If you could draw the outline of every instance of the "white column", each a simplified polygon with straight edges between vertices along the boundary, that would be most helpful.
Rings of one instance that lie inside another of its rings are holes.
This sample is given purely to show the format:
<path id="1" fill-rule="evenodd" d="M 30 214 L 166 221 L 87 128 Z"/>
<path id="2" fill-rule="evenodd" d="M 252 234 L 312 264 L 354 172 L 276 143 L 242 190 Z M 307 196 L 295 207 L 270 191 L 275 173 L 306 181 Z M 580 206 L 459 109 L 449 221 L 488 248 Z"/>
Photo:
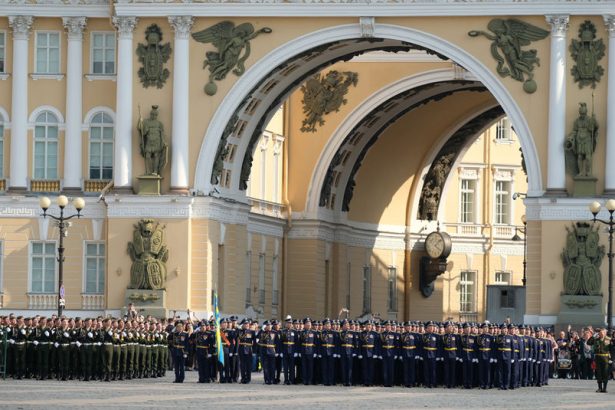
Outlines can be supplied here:
<path id="1" fill-rule="evenodd" d="M 114 185 L 116 190 L 130 191 L 132 184 L 132 136 L 135 131 L 132 124 L 133 98 L 132 88 L 133 72 L 133 32 L 137 22 L 137 17 L 117 17 L 113 17 L 113 22 L 118 32 L 117 65 L 116 118 L 114 148 Z"/>
<path id="2" fill-rule="evenodd" d="M 549 92 L 548 150 L 547 191 L 565 191 L 566 187 L 565 158 L 564 146 L 566 133 L 565 126 L 566 92 L 566 61 L 567 53 L 566 36 L 569 18 L 567 15 L 548 15 L 545 20 L 551 25 L 550 81 Z"/>
<path id="3" fill-rule="evenodd" d="M 64 155 L 64 181 L 63 186 L 64 190 L 81 190 L 82 174 L 82 112 L 83 42 L 83 31 L 86 25 L 86 17 L 71 17 L 62 19 L 67 32 L 68 41 L 67 54 L 67 81 L 66 104 L 66 121 Z"/>
<path id="4" fill-rule="evenodd" d="M 188 156 L 189 144 L 189 36 L 193 21 L 192 16 L 170 16 L 168 20 L 174 31 L 174 46 L 173 99 L 171 150 L 171 177 L 170 186 L 173 191 L 186 191 L 189 185 L 189 161 Z"/>
<path id="5" fill-rule="evenodd" d="M 615 192 L 615 15 L 605 15 L 604 20 L 609 35 L 608 50 L 608 69 L 607 79 L 608 83 L 607 106 L 606 145 L 605 180 L 605 191 Z"/>
<path id="6" fill-rule="evenodd" d="M 28 47 L 30 31 L 33 21 L 33 16 L 9 16 L 9 23 L 12 29 L 13 37 L 12 93 L 12 113 L 10 156 L 10 173 L 9 190 L 27 190 L 27 166 L 28 162 L 27 151 L 28 141 L 27 137 L 28 115 Z"/>

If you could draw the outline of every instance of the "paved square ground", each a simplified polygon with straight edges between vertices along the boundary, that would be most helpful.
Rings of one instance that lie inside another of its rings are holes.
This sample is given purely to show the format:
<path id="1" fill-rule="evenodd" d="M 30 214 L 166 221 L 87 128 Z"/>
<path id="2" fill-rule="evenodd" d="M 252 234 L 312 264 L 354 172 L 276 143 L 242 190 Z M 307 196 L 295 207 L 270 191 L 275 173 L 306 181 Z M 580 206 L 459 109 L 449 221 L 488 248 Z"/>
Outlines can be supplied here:
<path id="1" fill-rule="evenodd" d="M 150 379 L 108 383 L 71 381 L 66 382 L 0 379 L 0 408 L 15 409 L 43 408 L 48 409 L 78 408 L 85 409 L 137 409 L 154 408 L 167 409 L 208 408 L 217 409 L 240 408 L 263 409 L 363 409 L 436 408 L 452 408 L 587 409 L 615 409 L 615 383 L 609 387 L 611 392 L 604 394 L 595 393 L 596 383 L 591 381 L 551 380 L 550 386 L 539 388 L 526 388 L 513 391 L 446 389 L 359 387 L 289 386 L 267 386 L 262 383 L 262 375 L 256 374 L 251 385 L 231 384 L 196 384 L 196 372 L 187 372 L 185 384 L 173 384 L 172 374 L 163 379 Z"/>

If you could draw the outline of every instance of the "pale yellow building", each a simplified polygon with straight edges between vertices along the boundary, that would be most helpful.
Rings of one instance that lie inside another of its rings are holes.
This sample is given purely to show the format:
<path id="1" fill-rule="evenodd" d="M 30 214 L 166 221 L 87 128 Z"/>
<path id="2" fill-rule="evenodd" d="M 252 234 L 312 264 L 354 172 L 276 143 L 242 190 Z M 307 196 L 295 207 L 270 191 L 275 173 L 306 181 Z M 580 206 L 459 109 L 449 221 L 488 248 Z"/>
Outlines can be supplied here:
<path id="1" fill-rule="evenodd" d="M 615 80 L 615 24 L 611 1 L 389 1 L 348 3 L 340 1 L 162 1 L 152 0 L 0 1 L 0 304 L 2 312 L 31 310 L 51 312 L 57 307 L 57 226 L 41 216 L 37 198 L 62 194 L 87 198 L 83 216 L 67 230 L 64 280 L 68 313 L 116 314 L 125 306 L 131 263 L 127 248 L 138 220 L 151 217 L 164 225 L 168 248 L 166 309 L 208 315 L 212 310 L 212 293 L 217 290 L 223 313 L 263 317 L 336 315 L 344 307 L 353 317 L 372 314 L 399 319 L 485 318 L 488 284 L 523 285 L 523 243 L 510 240 L 527 214 L 527 270 L 525 323 L 555 324 L 563 288 L 561 254 L 570 222 L 591 219 L 586 205 L 615 191 Z M 574 198 L 575 181 L 566 173 L 564 143 L 576 119 L 580 101 L 588 103 L 599 124 L 593 167 L 596 193 Z M 137 195 L 145 168 L 137 130 L 139 116 L 148 117 L 152 105 L 157 105 L 170 149 L 159 196 Z M 568 47 L 588 20 L 607 49 L 598 62 L 604 69 L 593 87 L 579 87 L 570 72 L 576 62 Z M 453 253 L 430 298 L 419 292 L 419 263 L 427 234 L 437 229 L 437 222 L 453 239 Z M 535 38 L 513 51 L 527 59 L 519 66 L 509 59 L 498 64 L 491 51 L 512 52 L 492 28 L 502 23 L 531 25 Z M 161 83 L 145 87 L 138 72 L 145 69 L 137 50 L 147 46 L 146 30 L 154 24 L 160 29 L 157 59 L 169 73 Z M 338 82 L 319 91 L 326 99 L 304 109 L 302 88 L 317 73 L 323 78 L 332 71 L 356 73 L 356 84 L 347 84 L 346 95 L 327 94 L 342 88 Z M 435 212 L 430 222 L 421 212 L 429 203 L 429 182 L 439 184 Z M 602 312 L 607 310 L 607 262 L 602 263 Z M 314 132 L 301 130 L 310 114 L 321 119 Z M 440 182 L 432 178 L 446 156 L 449 165 Z M 222 51 L 230 36 L 238 48 Z M 520 70 L 521 82 L 504 74 Z M 522 169 L 519 148 L 523 150 L 526 172 Z"/>

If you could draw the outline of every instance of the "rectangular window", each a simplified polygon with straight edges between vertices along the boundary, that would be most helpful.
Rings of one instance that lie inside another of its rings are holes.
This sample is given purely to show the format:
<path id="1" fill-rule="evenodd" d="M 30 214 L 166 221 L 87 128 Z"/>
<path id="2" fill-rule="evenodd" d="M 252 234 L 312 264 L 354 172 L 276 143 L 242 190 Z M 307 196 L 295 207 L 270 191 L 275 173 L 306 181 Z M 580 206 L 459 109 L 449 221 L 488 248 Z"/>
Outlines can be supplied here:
<path id="1" fill-rule="evenodd" d="M 510 283 L 511 273 L 506 271 L 496 271 L 495 274 L 495 283 L 498 284 L 504 284 L 509 285 Z"/>
<path id="2" fill-rule="evenodd" d="M 6 36 L 5 32 L 1 31 L 0 32 L 0 73 L 5 73 L 5 55 L 6 45 L 5 47 Z"/>
<path id="3" fill-rule="evenodd" d="M 460 222 L 465 223 L 474 223 L 475 221 L 474 215 L 475 199 L 475 193 L 476 181 L 471 179 L 461 179 L 460 196 Z"/>
<path id="4" fill-rule="evenodd" d="M 460 277 L 460 312 L 465 313 L 471 313 L 475 312 L 474 296 L 475 296 L 475 271 L 462 271 Z"/>
<path id="5" fill-rule="evenodd" d="M 57 291 L 56 280 L 56 244 L 52 241 L 38 241 L 31 242 L 30 253 L 30 269 L 31 273 L 30 282 L 30 293 L 53 293 Z"/>
<path id="6" fill-rule="evenodd" d="M 388 269 L 388 312 L 397 312 L 398 308 L 397 307 L 397 268 L 391 265 Z"/>
<path id="7" fill-rule="evenodd" d="M 91 35 L 91 74 L 108 75 L 115 74 L 115 47 L 116 41 L 114 32 L 93 32 Z"/>
<path id="8" fill-rule="evenodd" d="M 247 250 L 246 256 L 245 279 L 246 289 L 245 300 L 245 304 L 246 308 L 251 306 L 252 302 L 251 293 L 252 293 L 251 286 L 251 266 L 252 252 Z"/>
<path id="9" fill-rule="evenodd" d="M 501 290 L 500 305 L 501 308 L 515 309 L 514 291 L 510 290 Z"/>
<path id="10" fill-rule="evenodd" d="M 85 276 L 84 293 L 89 294 L 104 294 L 105 278 L 105 243 L 99 243 L 89 242 L 85 244 Z"/>
<path id="11" fill-rule="evenodd" d="M 364 266 L 363 269 L 363 313 L 370 313 L 371 311 L 371 266 Z"/>
<path id="12" fill-rule="evenodd" d="M 38 74 L 58 74 L 60 71 L 60 32 L 36 32 L 35 72 Z"/>
<path id="13" fill-rule="evenodd" d="M 510 195 L 510 182 L 506 181 L 496 181 L 495 194 L 495 224 L 510 224 L 510 204 L 511 200 Z"/>
<path id="14" fill-rule="evenodd" d="M 260 252 L 259 257 L 259 271 L 258 276 L 259 298 L 259 304 L 264 306 L 265 302 L 265 254 Z"/>
<path id="15" fill-rule="evenodd" d="M 273 256 L 272 269 L 272 305 L 276 306 L 279 305 L 279 301 L 278 274 L 279 271 L 278 264 L 279 257 L 276 255 Z"/>
<path id="16" fill-rule="evenodd" d="M 511 132 L 510 122 L 509 122 L 508 118 L 504 118 L 499 121 L 498 122 L 496 126 L 496 141 L 500 142 L 509 141 L 511 140 L 510 132 Z"/>

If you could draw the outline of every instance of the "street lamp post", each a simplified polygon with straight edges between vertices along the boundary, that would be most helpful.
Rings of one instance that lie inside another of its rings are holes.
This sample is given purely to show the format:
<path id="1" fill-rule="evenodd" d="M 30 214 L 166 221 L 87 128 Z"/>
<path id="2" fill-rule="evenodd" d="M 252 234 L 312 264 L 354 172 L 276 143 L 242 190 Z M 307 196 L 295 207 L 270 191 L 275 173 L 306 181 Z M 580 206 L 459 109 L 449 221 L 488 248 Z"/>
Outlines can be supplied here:
<path id="1" fill-rule="evenodd" d="M 609 241 L 608 264 L 608 291 L 607 314 L 607 326 L 609 330 L 609 335 L 612 328 L 612 302 L 613 280 L 613 236 L 615 223 L 614 221 L 613 214 L 615 210 L 615 199 L 608 199 L 605 206 L 609 213 L 609 220 L 596 219 L 602 205 L 599 202 L 595 201 L 589 205 L 590 212 L 593 214 L 593 222 L 599 222 L 608 226 Z"/>
<path id="2" fill-rule="evenodd" d="M 41 197 L 39 200 L 39 204 L 43 211 L 43 218 L 49 217 L 58 223 L 59 233 L 58 255 L 57 259 L 58 263 L 58 317 L 61 317 L 65 304 L 64 297 L 63 274 L 64 252 L 64 239 L 68 225 L 67 221 L 75 217 L 80 218 L 81 216 L 81 212 L 85 206 L 85 202 L 83 198 L 78 197 L 74 199 L 72 203 L 77 212 L 78 213 L 68 216 L 64 216 L 64 211 L 69 202 L 67 197 L 61 194 L 57 199 L 57 204 L 60 209 L 60 216 L 55 216 L 47 213 L 52 201 L 47 197 Z"/>
<path id="3" fill-rule="evenodd" d="M 512 241 L 519 241 L 523 240 L 523 271 L 522 284 L 524 288 L 526 286 L 527 276 L 526 277 L 527 270 L 527 262 L 526 253 L 527 245 L 526 247 L 527 239 L 527 223 L 526 216 L 522 215 L 521 219 L 524 227 L 523 228 L 515 227 L 515 233 L 513 237 L 512 236 Z M 523 234 L 523 238 L 519 237 L 519 232 Z"/>

